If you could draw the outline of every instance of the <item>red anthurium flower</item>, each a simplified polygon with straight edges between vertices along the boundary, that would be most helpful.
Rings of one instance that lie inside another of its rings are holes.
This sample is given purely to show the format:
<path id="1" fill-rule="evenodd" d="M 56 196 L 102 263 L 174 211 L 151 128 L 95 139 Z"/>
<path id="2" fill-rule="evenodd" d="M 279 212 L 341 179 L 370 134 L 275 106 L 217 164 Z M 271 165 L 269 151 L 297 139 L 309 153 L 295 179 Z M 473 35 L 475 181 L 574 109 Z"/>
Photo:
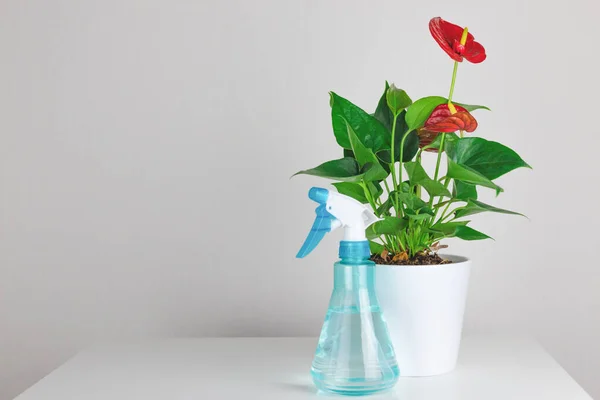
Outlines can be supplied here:
<path id="1" fill-rule="evenodd" d="M 453 114 L 449 108 L 448 104 L 443 104 L 436 107 L 424 125 L 424 129 L 433 132 L 453 132 L 461 130 L 468 132 L 473 132 L 477 127 L 477 122 L 473 116 L 464 108 L 455 104 L 454 106 L 457 112 Z"/>
<path id="2" fill-rule="evenodd" d="M 440 132 L 452 132 L 459 131 L 473 132 L 478 126 L 477 122 L 473 116 L 463 107 L 454 104 L 456 111 L 453 115 L 447 103 L 436 107 L 426 121 L 423 128 L 418 131 L 419 141 L 420 147 L 425 147 L 433 142 Z M 437 152 L 437 149 L 427 149 L 427 151 Z"/>
<path id="3" fill-rule="evenodd" d="M 433 37 L 443 50 L 455 61 L 462 62 L 463 58 L 472 63 L 480 63 L 486 59 L 486 55 L 484 47 L 479 43 L 474 41 L 474 36 L 468 32 L 465 44 L 461 45 L 461 38 L 465 29 L 448 22 L 439 17 L 435 17 L 430 20 L 429 27 L 431 33 Z"/>

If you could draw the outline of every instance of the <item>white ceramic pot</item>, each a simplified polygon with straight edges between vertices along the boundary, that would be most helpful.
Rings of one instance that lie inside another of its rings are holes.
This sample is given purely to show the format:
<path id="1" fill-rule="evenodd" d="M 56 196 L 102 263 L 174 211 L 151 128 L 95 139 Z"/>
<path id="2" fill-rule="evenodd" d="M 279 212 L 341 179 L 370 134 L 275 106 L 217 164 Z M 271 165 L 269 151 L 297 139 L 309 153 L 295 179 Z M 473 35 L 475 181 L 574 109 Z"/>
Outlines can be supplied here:
<path id="1" fill-rule="evenodd" d="M 401 376 L 430 376 L 451 372 L 455 367 L 459 351 L 470 269 L 470 262 L 467 258 L 448 255 L 441 255 L 454 263 L 435 266 L 398 266 L 376 265 L 376 293 L 384 315 L 395 351 Z"/>

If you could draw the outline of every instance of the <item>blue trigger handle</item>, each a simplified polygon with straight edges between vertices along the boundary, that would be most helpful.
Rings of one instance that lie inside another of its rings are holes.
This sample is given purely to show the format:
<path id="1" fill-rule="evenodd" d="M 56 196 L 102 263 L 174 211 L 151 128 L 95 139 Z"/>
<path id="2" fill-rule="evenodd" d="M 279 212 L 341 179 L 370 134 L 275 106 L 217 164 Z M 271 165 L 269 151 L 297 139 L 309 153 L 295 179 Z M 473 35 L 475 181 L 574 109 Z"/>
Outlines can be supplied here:
<path id="1" fill-rule="evenodd" d="M 318 245 L 325 235 L 326 233 L 330 232 L 333 221 L 335 221 L 335 217 L 326 210 L 326 204 L 329 193 L 330 192 L 326 189 L 314 187 L 309 190 L 309 198 L 320 204 L 316 210 L 316 218 L 307 238 L 296 256 L 298 258 L 302 258 L 309 254 Z"/>

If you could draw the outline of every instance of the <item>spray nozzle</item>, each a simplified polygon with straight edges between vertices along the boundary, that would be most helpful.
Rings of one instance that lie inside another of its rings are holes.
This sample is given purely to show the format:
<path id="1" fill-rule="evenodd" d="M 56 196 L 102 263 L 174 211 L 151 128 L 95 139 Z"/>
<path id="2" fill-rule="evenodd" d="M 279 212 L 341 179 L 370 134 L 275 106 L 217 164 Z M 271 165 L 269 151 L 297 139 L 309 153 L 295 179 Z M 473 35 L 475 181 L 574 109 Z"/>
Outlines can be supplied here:
<path id="1" fill-rule="evenodd" d="M 379 220 L 375 214 L 363 204 L 347 196 L 322 188 L 314 187 L 309 190 L 309 198 L 318 203 L 319 205 L 316 210 L 316 218 L 309 234 L 302 247 L 296 257 L 302 258 L 309 254 L 316 247 L 326 234 L 342 226 L 345 228 L 344 241 L 366 241 L 365 230 L 371 224 Z"/>
<path id="2" fill-rule="evenodd" d="M 326 204 L 326 203 L 328 196 L 329 191 L 327 189 L 316 187 L 312 187 L 309 191 L 308 195 L 310 199 L 320 204 Z"/>

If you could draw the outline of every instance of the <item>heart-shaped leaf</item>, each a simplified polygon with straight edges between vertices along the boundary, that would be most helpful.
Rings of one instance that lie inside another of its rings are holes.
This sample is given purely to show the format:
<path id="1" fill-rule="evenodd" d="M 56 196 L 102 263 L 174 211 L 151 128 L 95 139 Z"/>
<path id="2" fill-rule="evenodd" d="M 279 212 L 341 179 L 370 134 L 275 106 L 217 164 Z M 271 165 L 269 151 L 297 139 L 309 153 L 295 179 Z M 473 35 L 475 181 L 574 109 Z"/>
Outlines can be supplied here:
<path id="1" fill-rule="evenodd" d="M 410 131 L 418 129 L 422 127 L 433 111 L 438 106 L 447 102 L 446 98 L 438 96 L 428 96 L 430 97 L 425 97 L 418 100 L 408 107 L 405 117 L 405 120 Z"/>
<path id="2" fill-rule="evenodd" d="M 397 115 L 407 107 L 412 104 L 412 100 L 403 89 L 399 89 L 393 84 L 386 90 L 386 98 L 387 104 L 391 112 L 395 115 Z"/>
<path id="3" fill-rule="evenodd" d="M 426 172 L 423 168 L 420 163 L 414 162 L 409 162 L 404 164 L 405 170 L 407 171 L 411 185 L 420 185 L 428 192 L 430 196 L 445 196 L 450 197 L 451 195 L 447 188 L 439 182 L 432 179 L 428 176 Z"/>
<path id="4" fill-rule="evenodd" d="M 390 134 L 382 124 L 375 117 L 370 115 L 356 105 L 332 92 L 330 92 L 330 99 L 332 122 L 334 133 L 337 141 L 340 146 L 346 149 L 352 149 L 348 136 L 346 121 L 349 124 L 365 147 L 372 149 L 375 152 L 390 149 Z"/>
<path id="5" fill-rule="evenodd" d="M 377 208 L 376 213 L 377 215 L 382 216 L 387 216 L 391 215 L 390 212 L 393 206 L 393 198 L 391 193 L 390 196 Z"/>
<path id="6" fill-rule="evenodd" d="M 418 213 L 412 212 L 409 210 L 405 210 L 405 213 L 408 218 L 413 220 L 420 221 L 431 219 L 433 216 L 427 213 Z"/>
<path id="7" fill-rule="evenodd" d="M 458 164 L 449 158 L 448 163 L 447 177 L 462 181 L 469 184 L 482 186 L 494 189 L 497 195 L 504 190 L 489 179 L 475 170 L 467 166 L 460 164 Z"/>
<path id="8" fill-rule="evenodd" d="M 381 254 L 385 249 L 385 247 L 381 244 L 373 241 L 369 241 L 369 243 L 371 254 Z"/>
<path id="9" fill-rule="evenodd" d="M 429 230 L 435 233 L 438 232 L 442 234 L 443 236 L 448 238 L 453 237 L 457 237 L 464 240 L 481 240 L 491 238 L 491 237 L 470 227 L 466 226 L 469 221 L 454 221 L 456 222 L 441 223 L 443 224 L 438 223 L 431 227 Z"/>
<path id="10" fill-rule="evenodd" d="M 388 172 L 381 166 L 378 159 L 371 149 L 365 146 L 358 137 L 348 122 L 346 120 L 347 133 L 350 144 L 356 160 L 361 168 L 368 166 L 365 171 L 364 176 L 364 180 L 368 182 L 382 180 L 388 176 Z"/>
<path id="11" fill-rule="evenodd" d="M 357 183 L 347 182 L 340 182 L 331 184 L 336 188 L 339 193 L 350 197 L 364 204 L 368 203 L 368 200 L 364 191 L 363 186 Z"/>
<path id="12" fill-rule="evenodd" d="M 477 199 L 478 196 L 476 186 L 462 181 L 455 180 L 454 182 L 453 195 L 456 199 L 461 200 Z"/>
<path id="13" fill-rule="evenodd" d="M 385 88 L 383 93 L 379 101 L 376 109 L 373 115 L 373 117 L 380 121 L 385 128 L 390 132 L 392 125 L 394 116 L 387 105 L 387 101 L 386 97 L 389 86 L 388 82 L 386 80 L 385 84 Z"/>
<path id="14" fill-rule="evenodd" d="M 427 181 L 422 181 L 418 184 L 421 186 L 428 192 L 430 196 L 443 196 L 450 197 L 450 193 L 446 187 L 441 183 L 437 181 L 433 180 L 429 180 Z"/>
<path id="15" fill-rule="evenodd" d="M 385 234 L 393 235 L 398 233 L 408 225 L 407 221 L 403 219 L 395 217 L 388 216 L 381 220 L 374 223 L 368 227 L 366 231 L 366 235 L 368 239 L 373 239 Z"/>
<path id="16" fill-rule="evenodd" d="M 398 192 L 398 199 L 403 203 L 409 208 L 413 210 L 418 211 L 425 207 L 426 207 L 427 203 L 426 203 L 418 196 L 412 193 L 404 193 Z M 395 191 L 392 193 L 396 193 Z"/>
<path id="17" fill-rule="evenodd" d="M 472 105 L 461 103 L 453 102 L 454 105 L 457 105 L 465 109 L 470 112 L 476 110 L 480 109 L 484 109 L 490 111 L 492 110 L 489 107 L 481 105 Z"/>
<path id="18" fill-rule="evenodd" d="M 454 236 L 457 228 L 460 226 L 465 226 L 471 221 L 452 221 L 454 222 L 441 223 L 437 223 L 428 229 L 433 232 L 438 232 L 443 234 L 448 237 Z"/>
<path id="19" fill-rule="evenodd" d="M 383 189 L 378 181 L 371 181 L 367 182 L 367 187 L 371 194 L 371 195 L 375 200 L 379 198 L 383 193 Z"/>
<path id="20" fill-rule="evenodd" d="M 418 151 L 419 147 L 419 137 L 415 131 L 412 131 L 406 134 L 408 135 L 404 141 L 403 162 L 407 162 L 412 160 Z M 394 138 L 395 146 L 394 150 L 395 156 L 394 162 L 398 162 L 400 158 L 400 148 L 402 140 L 402 133 L 397 133 Z M 378 158 L 384 163 L 388 164 L 391 162 L 390 155 L 391 150 L 384 150 L 377 153 Z M 396 132 L 400 131 L 397 127 Z"/>
<path id="21" fill-rule="evenodd" d="M 465 206 L 456 209 L 454 213 L 456 218 L 459 218 L 483 212 L 491 212 L 507 214 L 524 216 L 525 215 L 515 212 L 495 207 L 473 199 L 470 199 Z"/>
<path id="22" fill-rule="evenodd" d="M 360 167 L 355 159 L 351 158 L 343 158 L 326 162 L 314 168 L 300 171 L 293 175 L 294 176 L 302 174 L 322 177 L 345 182 L 359 182 L 363 179 L 363 175 L 360 171 Z"/>
<path id="23" fill-rule="evenodd" d="M 406 124 L 405 117 L 406 111 L 404 110 L 398 113 L 394 138 L 394 151 L 395 155 L 394 160 L 399 162 L 400 148 L 404 134 L 409 135 L 404 142 L 403 158 L 403 162 L 407 162 L 413 159 L 419 148 L 419 138 L 414 130 L 409 132 Z M 385 89 L 380 99 L 377 107 L 373 116 L 382 123 L 384 127 L 388 130 L 391 144 L 391 133 L 394 117 L 387 104 L 386 94 L 389 86 L 386 81 Z M 377 153 L 378 158 L 385 164 L 391 163 L 390 150 L 383 150 Z"/>
<path id="24" fill-rule="evenodd" d="M 475 240 L 492 239 L 491 237 L 485 234 L 467 226 L 458 226 L 454 232 L 454 236 L 461 239 L 470 241 Z"/>
<path id="25" fill-rule="evenodd" d="M 448 155 L 454 162 L 468 167 L 476 171 L 491 180 L 495 179 L 517 168 L 522 167 L 531 168 L 515 151 L 499 143 L 476 137 L 469 138 L 460 138 L 450 143 L 446 148 Z"/>

